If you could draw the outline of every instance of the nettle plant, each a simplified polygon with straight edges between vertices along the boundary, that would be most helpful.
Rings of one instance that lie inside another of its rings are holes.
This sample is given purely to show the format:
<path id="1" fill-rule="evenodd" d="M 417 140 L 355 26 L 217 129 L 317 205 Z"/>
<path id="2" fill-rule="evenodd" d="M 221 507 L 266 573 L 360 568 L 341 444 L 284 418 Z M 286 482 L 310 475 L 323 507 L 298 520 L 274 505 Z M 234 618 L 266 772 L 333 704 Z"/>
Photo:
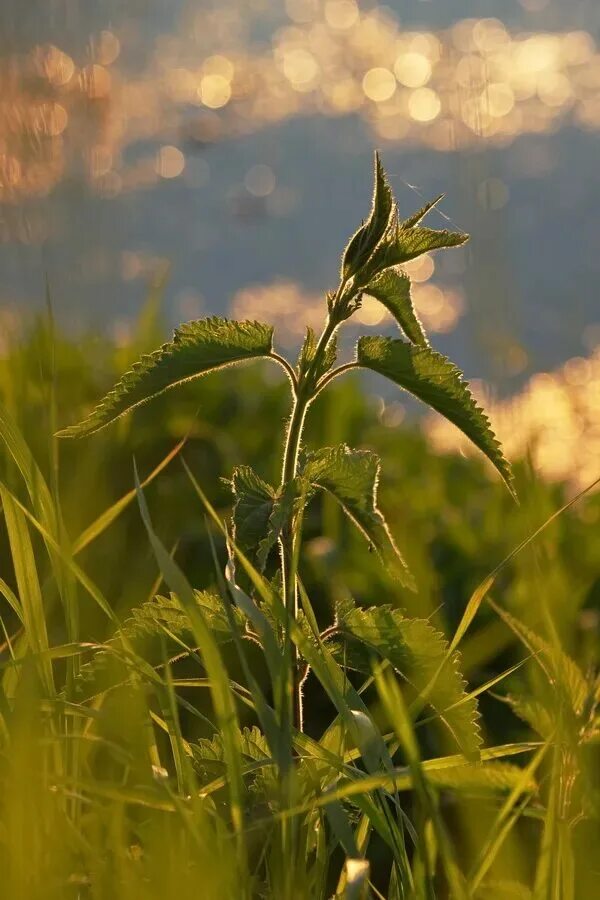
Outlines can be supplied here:
<path id="1" fill-rule="evenodd" d="M 235 500 L 230 530 L 221 525 L 195 481 L 195 487 L 226 536 L 231 561 L 223 577 L 217 567 L 220 596 L 193 591 L 154 533 L 140 492 L 142 513 L 167 584 L 173 592 L 170 600 L 157 598 L 136 614 L 135 622 L 160 621 L 170 633 L 182 631 L 181 612 L 201 651 L 221 732 L 196 753 L 215 762 L 220 753 L 228 775 L 233 824 L 239 826 L 236 801 L 244 792 L 239 760 L 271 757 L 282 772 L 289 771 L 295 749 L 301 756 L 315 752 L 303 730 L 301 681 L 309 667 L 321 682 L 369 772 L 392 763 L 387 747 L 376 735 L 366 705 L 346 677 L 343 665 L 372 678 L 374 661 L 386 660 L 387 671 L 375 678 L 385 706 L 398 718 L 398 692 L 385 681 L 389 671 L 396 671 L 448 729 L 466 759 L 477 758 L 480 743 L 475 696 L 466 693 L 455 651 L 426 620 L 406 619 L 399 610 L 388 605 L 363 610 L 348 599 L 338 608 L 334 625 L 321 634 L 298 572 L 303 516 L 306 505 L 323 491 L 332 496 L 396 579 L 409 589 L 415 586 L 376 501 L 380 461 L 374 452 L 342 445 L 305 452 L 303 442 L 307 412 L 317 396 L 345 373 L 364 368 L 383 376 L 453 422 L 491 461 L 512 493 L 510 469 L 483 411 L 478 407 L 458 367 L 431 347 L 411 300 L 411 281 L 401 266 L 427 252 L 464 245 L 467 234 L 423 227 L 421 222 L 441 198 L 436 199 L 405 220 L 401 219 L 377 153 L 371 214 L 351 238 L 343 254 L 338 288 L 327 295 L 323 330 L 319 336 L 309 328 L 295 365 L 274 350 L 272 325 L 212 317 L 180 325 L 171 341 L 136 362 L 84 421 L 59 433 L 63 438 L 88 436 L 167 390 L 218 369 L 258 358 L 270 359 L 286 370 L 293 402 L 284 433 L 280 484 L 269 485 L 246 464 L 236 468 L 230 481 Z M 391 314 L 402 336 L 360 336 L 353 361 L 336 366 L 338 331 L 360 307 L 365 294 L 378 299 Z M 264 738 L 254 729 L 240 729 L 230 684 L 223 684 L 220 642 L 236 642 Z M 242 639 L 250 637 L 263 647 L 271 678 L 273 702 L 268 702 L 249 668 Z M 276 577 L 266 578 L 267 564 L 279 552 Z M 349 853 L 358 853 L 345 831 L 339 841 Z M 335 743 L 334 731 L 323 739 L 330 755 Z M 406 754 L 410 760 L 412 741 L 407 737 Z M 404 719 L 397 733 L 407 735 Z"/>

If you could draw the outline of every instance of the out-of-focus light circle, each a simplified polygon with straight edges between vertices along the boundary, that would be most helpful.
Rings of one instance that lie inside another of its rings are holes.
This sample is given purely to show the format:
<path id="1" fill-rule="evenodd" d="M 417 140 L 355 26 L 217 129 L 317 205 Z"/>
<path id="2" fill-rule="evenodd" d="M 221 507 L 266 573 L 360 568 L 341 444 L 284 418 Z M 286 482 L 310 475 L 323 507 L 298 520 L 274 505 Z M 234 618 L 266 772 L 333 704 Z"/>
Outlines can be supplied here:
<path id="1" fill-rule="evenodd" d="M 106 97 L 110 92 L 112 83 L 111 76 L 107 69 L 97 63 L 84 68 L 81 72 L 80 77 L 80 81 L 83 91 L 92 99 L 100 99 Z"/>
<path id="2" fill-rule="evenodd" d="M 416 88 L 424 86 L 430 80 L 432 72 L 431 63 L 425 55 L 415 52 L 408 52 L 399 55 L 394 64 L 394 70 L 396 77 L 400 83 L 407 87 Z"/>
<path id="3" fill-rule="evenodd" d="M 231 85 L 229 80 L 220 74 L 209 74 L 201 78 L 199 89 L 199 96 L 203 104 L 212 109 L 218 109 L 224 107 L 229 101 L 231 97 Z"/>
<path id="4" fill-rule="evenodd" d="M 439 114 L 441 110 L 441 102 L 437 93 L 429 88 L 424 87 L 415 90 L 411 93 L 408 103 L 408 110 L 410 115 L 415 121 L 426 122 L 434 120 Z"/>
<path id="5" fill-rule="evenodd" d="M 286 12 L 291 20 L 300 24 L 309 22 L 317 17 L 318 9 L 318 4 L 317 0 L 285 0 Z"/>
<path id="6" fill-rule="evenodd" d="M 386 308 L 377 300 L 369 295 L 364 296 L 360 307 L 356 313 L 356 317 L 363 325 L 370 326 L 378 325 L 386 316 Z"/>
<path id="7" fill-rule="evenodd" d="M 293 86 L 300 89 L 311 84 L 318 74 L 319 70 L 318 64 L 314 56 L 308 51 L 301 48 L 295 48 L 285 52 L 283 60 L 283 71 L 285 76 Z"/>
<path id="8" fill-rule="evenodd" d="M 390 99 L 396 91 L 397 84 L 393 73 L 388 69 L 381 67 L 374 67 L 367 72 L 364 77 L 362 83 L 363 91 L 368 98 L 376 102 L 384 102 Z"/>
<path id="9" fill-rule="evenodd" d="M 244 183 L 246 188 L 251 195 L 258 197 L 265 197 L 272 193 L 276 185 L 276 179 L 273 171 L 268 165 L 258 164 L 249 169 L 245 176 Z"/>
<path id="10" fill-rule="evenodd" d="M 490 83 L 482 96 L 487 108 L 487 112 L 494 118 L 500 118 L 506 116 L 512 111 L 515 103 L 514 94 L 509 84 L 504 83 Z"/>
<path id="11" fill-rule="evenodd" d="M 352 0 L 329 0 L 325 4 L 324 12 L 326 21 L 329 26 L 335 29 L 344 30 L 351 28 L 358 20 L 359 16 L 359 9 L 357 3 Z"/>
<path id="12" fill-rule="evenodd" d="M 177 147 L 170 145 L 165 145 L 159 149 L 156 159 L 155 168 L 158 175 L 163 178 L 170 179 L 178 177 L 183 171 L 185 167 L 185 159 L 184 155 Z"/>
<path id="13" fill-rule="evenodd" d="M 204 75 L 220 75 L 230 83 L 233 78 L 235 73 L 235 69 L 234 65 L 230 59 L 222 55 L 214 55 L 205 59 L 202 65 L 202 70 Z"/>
<path id="14" fill-rule="evenodd" d="M 119 39 L 112 31 L 106 30 L 101 31 L 94 48 L 96 61 L 102 65 L 107 66 L 112 64 L 118 57 L 120 53 L 121 47 Z"/>
<path id="15" fill-rule="evenodd" d="M 63 86 L 70 80 L 74 73 L 75 67 L 74 63 L 71 57 L 53 45 L 37 46 L 33 52 L 34 63 L 38 72 L 52 84 L 56 86 Z"/>

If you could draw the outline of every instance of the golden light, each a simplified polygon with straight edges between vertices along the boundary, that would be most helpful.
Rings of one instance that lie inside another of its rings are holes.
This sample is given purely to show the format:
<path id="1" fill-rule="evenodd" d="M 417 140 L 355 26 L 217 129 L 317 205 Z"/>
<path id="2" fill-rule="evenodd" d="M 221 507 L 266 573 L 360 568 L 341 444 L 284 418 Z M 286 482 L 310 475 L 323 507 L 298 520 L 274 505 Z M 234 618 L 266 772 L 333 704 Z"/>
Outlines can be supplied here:
<path id="1" fill-rule="evenodd" d="M 508 84 L 499 82 L 489 84 L 483 94 L 482 99 L 486 106 L 486 110 L 493 118 L 499 118 L 508 115 L 512 110 L 515 104 L 514 92 Z"/>
<path id="2" fill-rule="evenodd" d="M 90 99 L 100 99 L 106 97 L 110 92 L 112 83 L 111 76 L 107 69 L 102 66 L 97 64 L 93 64 L 82 69 L 80 75 L 80 81 L 83 92 L 87 94 Z"/>
<path id="3" fill-rule="evenodd" d="M 433 275 L 435 268 L 435 262 L 432 256 L 428 254 L 424 255 L 404 265 L 404 268 L 410 276 L 412 282 L 417 283 L 423 283 L 429 280 Z"/>
<path id="4" fill-rule="evenodd" d="M 378 103 L 388 101 L 394 94 L 397 87 L 397 83 L 393 73 L 388 69 L 381 67 L 374 67 L 367 72 L 363 78 L 362 85 L 364 94 L 370 99 Z"/>
<path id="5" fill-rule="evenodd" d="M 231 85 L 229 80 L 221 74 L 209 74 L 201 78 L 198 90 L 198 95 L 204 105 L 211 109 L 218 109 L 226 106 L 231 97 Z"/>
<path id="6" fill-rule="evenodd" d="M 177 147 L 170 145 L 165 145 L 158 150 L 155 165 L 155 170 L 159 176 L 166 179 L 170 179 L 178 177 L 183 171 L 185 167 L 185 159 L 184 155 Z"/>
<path id="7" fill-rule="evenodd" d="M 74 74 L 75 66 L 71 57 L 52 44 L 35 48 L 33 53 L 34 57 L 35 65 L 39 73 L 55 86 L 62 86 L 68 83 Z"/>
<path id="8" fill-rule="evenodd" d="M 112 32 L 108 30 L 104 30 L 100 32 L 99 38 L 94 48 L 95 52 L 95 60 L 102 65 L 107 66 L 111 65 L 119 56 L 121 49 L 121 45 L 118 37 Z"/>
<path id="9" fill-rule="evenodd" d="M 301 48 L 293 48 L 285 51 L 283 57 L 283 71 L 285 76 L 295 89 L 301 90 L 310 86 L 317 76 L 319 72 L 319 66 L 314 56 L 308 51 Z"/>
<path id="10" fill-rule="evenodd" d="M 544 75 L 538 82 L 537 91 L 538 95 L 544 104 L 551 107 L 559 107 L 570 101 L 574 95 L 569 81 L 567 77 L 561 73 L 557 72 L 553 72 Z"/>
<path id="11" fill-rule="evenodd" d="M 338 30 L 346 30 L 352 27 L 359 19 L 359 9 L 357 3 L 352 0 L 329 0 L 325 4 L 324 13 L 327 24 L 332 28 Z"/>
<path id="12" fill-rule="evenodd" d="M 409 97 L 408 106 L 409 115 L 415 120 L 421 122 L 433 121 L 439 114 L 441 110 L 441 102 L 437 93 L 431 89 L 424 87 L 413 91 Z"/>
<path id="13" fill-rule="evenodd" d="M 44 131 L 51 137 L 55 137 L 61 134 L 66 128 L 68 121 L 68 114 L 65 108 L 61 104 L 55 103 L 50 104 L 44 104 L 41 111 Z"/>
<path id="14" fill-rule="evenodd" d="M 394 72 L 399 82 L 407 87 L 416 88 L 424 86 L 430 80 L 432 73 L 432 67 L 428 58 L 423 54 L 416 52 L 408 52 L 399 55 L 394 64 Z"/>
<path id="15" fill-rule="evenodd" d="M 230 59 L 222 55 L 214 55 L 205 59 L 202 65 L 203 74 L 208 75 L 219 75 L 229 82 L 233 79 L 235 73 L 235 69 L 234 65 Z"/>
<path id="16" fill-rule="evenodd" d="M 361 305 L 356 314 L 356 319 L 362 324 L 366 326 L 372 326 L 377 325 L 383 321 L 387 314 L 387 310 L 379 301 L 372 297 L 365 295 Z"/>

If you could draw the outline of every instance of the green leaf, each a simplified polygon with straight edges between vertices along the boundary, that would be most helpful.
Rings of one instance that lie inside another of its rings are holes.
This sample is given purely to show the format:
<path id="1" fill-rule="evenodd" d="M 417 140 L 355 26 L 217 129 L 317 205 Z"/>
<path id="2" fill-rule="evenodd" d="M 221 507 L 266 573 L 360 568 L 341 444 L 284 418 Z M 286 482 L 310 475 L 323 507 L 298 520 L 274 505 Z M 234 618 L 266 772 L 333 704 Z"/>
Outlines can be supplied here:
<path id="1" fill-rule="evenodd" d="M 297 366 L 297 372 L 300 379 L 305 375 L 313 362 L 315 357 L 318 341 L 317 337 L 314 331 L 311 327 L 307 327 L 306 334 L 298 359 Z M 335 362 L 337 354 L 337 336 L 334 336 L 330 341 L 321 360 L 321 363 L 316 373 L 316 380 L 329 371 Z"/>
<path id="2" fill-rule="evenodd" d="M 234 539 L 239 548 L 246 553 L 250 551 L 255 552 L 260 542 L 268 532 L 269 520 L 272 513 L 276 495 L 274 489 L 259 477 L 250 466 L 240 466 L 234 470 L 232 478 L 232 488 L 235 499 L 235 503 L 233 513 Z"/>
<path id="3" fill-rule="evenodd" d="M 369 259 L 386 232 L 394 209 L 393 195 L 390 187 L 378 153 L 376 151 L 375 156 L 374 189 L 371 212 L 367 221 L 357 231 L 351 239 L 344 253 L 342 265 L 342 276 L 346 279 L 357 273 Z"/>
<path id="4" fill-rule="evenodd" d="M 511 469 L 483 411 L 476 403 L 460 370 L 444 356 L 429 348 L 414 346 L 403 341 L 380 337 L 361 337 L 357 346 L 357 363 L 383 375 L 443 415 L 460 429 L 488 458 L 499 472 L 509 489 L 513 494 Z"/>
<path id="5" fill-rule="evenodd" d="M 58 432 L 59 437 L 80 437 L 96 432 L 124 414 L 171 388 L 214 370 L 252 358 L 269 356 L 272 350 L 273 327 L 250 321 L 237 322 L 217 317 L 213 317 L 183 324 L 175 331 L 173 339 L 151 354 L 142 356 L 82 422 Z"/>
<path id="6" fill-rule="evenodd" d="M 410 278 L 404 273 L 391 269 L 384 272 L 366 286 L 365 292 L 379 301 L 387 308 L 409 340 L 416 345 L 428 346 L 428 341 L 421 323 L 415 311 L 411 296 L 411 285 Z"/>
<path id="7" fill-rule="evenodd" d="M 268 555 L 279 539 L 285 527 L 299 510 L 302 502 L 306 502 L 308 495 L 307 486 L 302 484 L 302 479 L 296 478 L 284 486 L 283 490 L 278 493 L 273 503 L 271 513 L 268 521 L 266 534 L 258 545 L 257 559 L 261 571 L 263 571 L 267 561 Z"/>
<path id="8" fill-rule="evenodd" d="M 445 249 L 460 246 L 470 239 L 467 234 L 460 232 L 451 232 L 447 230 L 437 230 L 421 227 L 406 227 L 402 224 L 396 223 L 395 227 L 390 229 L 369 260 L 368 264 L 364 266 L 360 281 L 364 284 L 386 269 L 408 262 L 426 253 L 439 249 Z"/>
<path id="9" fill-rule="evenodd" d="M 299 479 L 295 479 L 284 486 L 283 490 L 276 491 L 259 477 L 248 465 L 235 468 L 232 479 L 232 487 L 236 500 L 233 514 L 234 540 L 239 549 L 247 555 L 256 559 L 260 572 L 264 570 L 269 553 L 278 540 L 284 527 L 298 509 L 298 501 L 303 493 Z"/>
<path id="10" fill-rule="evenodd" d="M 427 776 L 430 782 L 440 788 L 473 793 L 497 793 L 511 790 L 523 779 L 523 770 L 514 764 L 491 761 L 452 767 L 429 772 Z M 535 779 L 532 775 L 525 784 L 528 791 L 533 792 L 538 788 Z"/>
<path id="11" fill-rule="evenodd" d="M 546 674 L 552 691 L 562 697 L 576 716 L 582 715 L 591 692 L 591 687 L 576 662 L 557 645 L 550 644 L 516 618 L 494 603 L 493 608 L 536 658 Z M 545 725 L 543 716 L 539 718 L 540 710 L 533 712 L 537 724 L 532 726 L 536 730 Z M 525 713 L 525 704 L 521 708 Z"/>
<path id="12" fill-rule="evenodd" d="M 324 448 L 309 454 L 302 474 L 311 484 L 328 492 L 337 500 L 349 517 L 368 540 L 382 561 L 403 585 L 413 587 L 413 580 L 388 528 L 384 518 L 377 505 L 377 487 L 381 460 L 370 450 L 352 450 L 344 444 L 333 448 Z"/>
<path id="13" fill-rule="evenodd" d="M 196 743 L 191 745 L 194 768 L 205 783 L 226 773 L 225 751 L 221 734 L 215 734 L 212 739 L 202 738 Z M 270 759 L 271 755 L 266 739 L 257 726 L 242 728 L 239 732 L 239 740 L 240 752 L 245 761 L 257 761 Z"/>
<path id="14" fill-rule="evenodd" d="M 418 695 L 428 690 L 426 700 L 450 730 L 462 752 L 470 759 L 477 758 L 481 742 L 476 698 L 467 696 L 466 685 L 460 671 L 460 656 L 456 651 L 447 658 L 448 646 L 445 637 L 424 619 L 406 619 L 399 610 L 388 606 L 384 606 L 365 609 L 357 607 L 349 600 L 338 611 L 337 627 L 340 634 L 351 640 L 338 650 L 348 666 L 366 674 L 371 674 L 373 653 L 387 660 L 412 686 Z M 434 678 L 443 662 L 444 670 L 438 677 Z"/>
<path id="15" fill-rule="evenodd" d="M 401 223 L 401 229 L 406 230 L 412 228 L 419 224 L 422 220 L 445 196 L 445 194 L 440 194 L 433 200 L 426 203 L 416 212 Z"/>

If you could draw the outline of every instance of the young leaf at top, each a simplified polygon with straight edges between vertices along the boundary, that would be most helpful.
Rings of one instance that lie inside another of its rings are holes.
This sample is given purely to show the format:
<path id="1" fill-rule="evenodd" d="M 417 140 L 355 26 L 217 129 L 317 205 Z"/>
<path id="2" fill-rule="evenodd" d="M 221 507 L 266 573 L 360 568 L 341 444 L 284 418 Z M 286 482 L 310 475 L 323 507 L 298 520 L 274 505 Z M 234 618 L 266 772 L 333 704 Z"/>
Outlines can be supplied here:
<path id="1" fill-rule="evenodd" d="M 483 411 L 476 403 L 459 369 L 445 357 L 428 347 L 418 347 L 402 341 L 381 337 L 361 337 L 357 346 L 357 361 L 359 365 L 379 373 L 410 393 L 444 416 L 461 430 L 488 458 L 499 472 L 509 489 L 513 494 L 511 469 Z"/>
<path id="2" fill-rule="evenodd" d="M 360 285 L 364 285 L 382 272 L 390 268 L 410 261 L 425 253 L 440 249 L 456 247 L 468 242 L 469 236 L 461 232 L 452 232 L 445 230 L 437 230 L 416 226 L 406 227 L 397 221 L 394 227 L 388 229 L 387 233 L 361 272 L 359 277 Z"/>
<path id="3" fill-rule="evenodd" d="M 423 346 L 428 346 L 428 341 L 421 323 L 415 311 L 411 296 L 411 285 L 410 278 L 405 273 L 392 269 L 382 273 L 365 287 L 365 292 L 381 302 L 392 315 L 406 336 L 412 343 Z"/>
<path id="4" fill-rule="evenodd" d="M 273 326 L 251 321 L 235 322 L 217 316 L 184 324 L 175 331 L 173 339 L 151 354 L 142 356 L 83 421 L 58 432 L 59 437 L 80 437 L 96 432 L 121 416 L 167 390 L 211 371 L 253 358 L 269 356 L 272 350 Z"/>
<path id="5" fill-rule="evenodd" d="M 388 528 L 384 518 L 377 505 L 377 487 L 381 460 L 372 451 L 352 450 L 344 445 L 331 448 L 324 448 L 309 454 L 303 472 L 303 477 L 314 486 L 330 493 L 338 502 L 346 513 L 367 539 L 394 576 L 406 587 L 414 587 L 413 580 Z"/>
<path id="6" fill-rule="evenodd" d="M 298 359 L 296 368 L 299 379 L 305 376 L 308 370 L 315 358 L 318 340 L 314 331 L 311 327 L 307 327 L 306 334 Z M 317 380 L 329 371 L 335 362 L 337 354 L 337 336 L 334 336 L 332 340 L 328 343 L 327 347 L 320 362 L 318 370 L 315 374 Z"/>
<path id="7" fill-rule="evenodd" d="M 367 221 L 357 231 L 351 239 L 344 253 L 342 265 L 342 276 L 347 279 L 354 275 L 369 259 L 384 235 L 388 226 L 394 207 L 393 195 L 390 187 L 378 153 L 376 151 L 375 156 L 374 189 L 371 213 Z"/>
<path id="8" fill-rule="evenodd" d="M 408 218 L 402 221 L 401 225 L 402 229 L 409 229 L 414 227 L 419 224 L 422 220 L 445 196 L 445 194 L 440 194 L 435 199 L 424 204 L 421 208 Z"/>

